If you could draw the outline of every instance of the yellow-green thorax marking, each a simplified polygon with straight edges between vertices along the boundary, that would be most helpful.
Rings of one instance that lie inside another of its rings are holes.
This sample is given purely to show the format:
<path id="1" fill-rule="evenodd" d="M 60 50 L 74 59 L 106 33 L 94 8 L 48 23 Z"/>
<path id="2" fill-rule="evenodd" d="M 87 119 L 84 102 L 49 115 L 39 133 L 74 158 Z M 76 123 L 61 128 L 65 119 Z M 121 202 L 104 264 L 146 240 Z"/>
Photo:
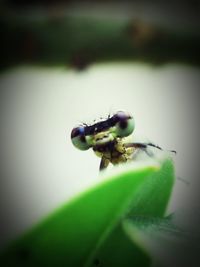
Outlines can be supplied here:
<path id="1" fill-rule="evenodd" d="M 116 138 L 108 144 L 109 143 L 105 143 L 105 145 L 100 145 L 102 146 L 97 145 L 93 147 L 93 149 L 95 153 L 98 157 L 101 157 L 102 161 L 101 165 L 103 164 L 104 169 L 106 167 L 107 167 L 110 162 L 115 165 L 121 163 L 126 162 L 132 159 L 133 151 L 134 153 L 135 148 L 131 147 L 125 147 L 125 143 L 126 145 L 130 139 L 130 138 L 125 137 L 123 138 L 116 137 L 118 138 Z"/>

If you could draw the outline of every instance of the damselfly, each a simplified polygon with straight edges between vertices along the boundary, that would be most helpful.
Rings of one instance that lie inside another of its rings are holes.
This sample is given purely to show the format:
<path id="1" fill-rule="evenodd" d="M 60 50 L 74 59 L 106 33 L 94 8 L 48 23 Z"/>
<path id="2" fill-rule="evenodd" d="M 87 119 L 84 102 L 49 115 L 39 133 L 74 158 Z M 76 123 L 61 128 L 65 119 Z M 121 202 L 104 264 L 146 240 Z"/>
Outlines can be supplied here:
<path id="1" fill-rule="evenodd" d="M 154 144 L 150 143 L 136 143 L 132 142 L 131 135 L 135 129 L 135 125 L 134 118 L 129 114 L 123 111 L 119 111 L 111 117 L 110 116 L 106 119 L 102 121 L 95 123 L 92 125 L 83 124 L 76 127 L 72 130 L 71 134 L 71 138 L 73 145 L 77 148 L 81 150 L 87 150 L 90 148 L 92 148 L 96 155 L 101 158 L 99 170 L 103 170 L 111 163 L 115 165 L 121 163 L 131 161 L 135 152 L 139 149 L 145 151 L 150 157 L 150 153 L 148 150 L 149 146 L 162 150 L 162 148 Z"/>

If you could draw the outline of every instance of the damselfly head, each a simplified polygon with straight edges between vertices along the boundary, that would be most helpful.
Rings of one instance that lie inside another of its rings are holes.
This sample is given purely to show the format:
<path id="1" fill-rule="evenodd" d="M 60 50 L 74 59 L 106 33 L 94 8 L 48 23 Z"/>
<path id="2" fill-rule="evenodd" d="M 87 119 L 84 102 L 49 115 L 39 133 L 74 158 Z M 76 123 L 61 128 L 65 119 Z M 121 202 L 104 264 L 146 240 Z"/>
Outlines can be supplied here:
<path id="1" fill-rule="evenodd" d="M 102 144 L 106 144 L 113 141 L 116 138 L 121 138 L 129 136 L 134 131 L 135 125 L 133 117 L 129 114 L 123 111 L 119 111 L 111 117 L 109 117 L 106 119 L 93 124 L 94 125 L 80 125 L 77 127 L 73 128 L 72 132 L 71 133 L 71 138 L 73 145 L 77 148 L 81 150 L 86 150 L 97 145 Z"/>

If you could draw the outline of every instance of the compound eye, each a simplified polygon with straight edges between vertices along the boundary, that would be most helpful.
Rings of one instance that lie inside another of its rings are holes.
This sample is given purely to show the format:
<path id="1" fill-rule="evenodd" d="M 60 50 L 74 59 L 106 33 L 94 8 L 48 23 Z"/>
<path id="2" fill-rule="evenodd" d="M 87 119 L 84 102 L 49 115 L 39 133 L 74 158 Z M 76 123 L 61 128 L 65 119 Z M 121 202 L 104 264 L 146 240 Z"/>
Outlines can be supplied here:
<path id="1" fill-rule="evenodd" d="M 83 126 L 79 126 L 75 128 L 74 128 L 71 133 L 71 138 L 73 145 L 77 148 L 81 150 L 87 150 L 91 147 L 90 146 L 87 142 L 85 135 L 85 128 Z"/>
<path id="2" fill-rule="evenodd" d="M 135 125 L 133 117 L 126 113 L 122 111 L 120 111 L 116 113 L 113 118 L 115 122 L 116 132 L 117 136 L 121 137 L 125 137 L 128 136 L 134 131 Z"/>

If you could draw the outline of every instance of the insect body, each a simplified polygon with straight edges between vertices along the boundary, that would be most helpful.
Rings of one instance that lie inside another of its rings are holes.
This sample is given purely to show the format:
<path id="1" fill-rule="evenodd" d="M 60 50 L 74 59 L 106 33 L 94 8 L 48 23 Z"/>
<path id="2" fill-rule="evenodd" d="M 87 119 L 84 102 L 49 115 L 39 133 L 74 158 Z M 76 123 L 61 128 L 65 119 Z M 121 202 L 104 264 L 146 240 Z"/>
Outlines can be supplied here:
<path id="1" fill-rule="evenodd" d="M 100 170 L 101 170 L 107 167 L 109 163 L 115 164 L 114 165 L 132 160 L 134 152 L 138 149 L 143 149 L 148 155 L 147 146 L 152 146 L 161 149 L 161 148 L 150 143 L 146 144 L 142 143 L 135 143 L 131 142 L 130 136 L 133 132 L 135 127 L 135 123 L 132 116 L 122 111 L 120 111 L 103 121 L 98 122 L 92 125 L 81 125 L 72 129 L 71 136 L 72 142 L 74 146 L 81 150 L 87 150 L 91 147 L 97 156 L 101 157 Z"/>

